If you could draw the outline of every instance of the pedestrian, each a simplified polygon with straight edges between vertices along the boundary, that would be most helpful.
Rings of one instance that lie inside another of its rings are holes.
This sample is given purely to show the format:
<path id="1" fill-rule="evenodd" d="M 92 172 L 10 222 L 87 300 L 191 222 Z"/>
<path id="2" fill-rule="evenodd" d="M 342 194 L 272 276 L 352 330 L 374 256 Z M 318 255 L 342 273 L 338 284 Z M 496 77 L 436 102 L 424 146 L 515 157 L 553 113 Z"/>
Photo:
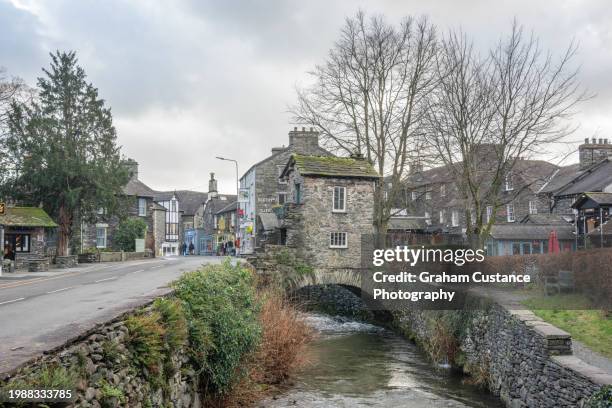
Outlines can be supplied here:
<path id="1" fill-rule="evenodd" d="M 187 247 L 186 243 L 183 243 L 181 246 L 181 253 L 184 257 L 186 254 Z"/>
<path id="2" fill-rule="evenodd" d="M 190 242 L 189 247 L 189 253 L 190 255 L 194 255 L 194 252 L 195 248 L 193 242 Z"/>

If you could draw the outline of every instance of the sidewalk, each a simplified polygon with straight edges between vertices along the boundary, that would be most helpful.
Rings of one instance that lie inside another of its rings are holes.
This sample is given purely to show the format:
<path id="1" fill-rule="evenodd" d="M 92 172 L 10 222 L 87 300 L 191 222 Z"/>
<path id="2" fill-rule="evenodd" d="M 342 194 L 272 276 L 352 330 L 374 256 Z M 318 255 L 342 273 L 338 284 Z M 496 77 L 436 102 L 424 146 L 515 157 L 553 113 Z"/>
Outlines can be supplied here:
<path id="1" fill-rule="evenodd" d="M 0 277 L 0 281 L 7 280 L 21 280 L 32 279 L 41 277 L 58 276 L 70 273 L 79 272 L 83 272 L 93 268 L 101 263 L 97 263 L 95 264 L 89 264 L 81 266 L 70 268 L 52 268 L 48 271 L 42 272 L 26 272 L 28 271 L 9 272 L 3 271 Z"/>

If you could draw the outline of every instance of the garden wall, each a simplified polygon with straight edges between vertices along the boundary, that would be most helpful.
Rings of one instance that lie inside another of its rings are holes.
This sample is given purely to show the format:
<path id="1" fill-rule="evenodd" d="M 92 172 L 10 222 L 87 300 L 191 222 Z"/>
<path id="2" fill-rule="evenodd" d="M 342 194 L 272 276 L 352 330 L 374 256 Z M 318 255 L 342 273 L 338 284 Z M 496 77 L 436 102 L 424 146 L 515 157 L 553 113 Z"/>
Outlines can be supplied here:
<path id="1" fill-rule="evenodd" d="M 531 312 L 523 310 L 509 310 L 495 303 L 490 303 L 485 310 L 461 311 L 415 311 L 395 313 L 396 326 L 404 333 L 421 345 L 432 357 L 440 362 L 448 362 L 460 367 L 470 374 L 473 381 L 489 388 L 494 394 L 499 395 L 508 407 L 583 407 L 588 399 L 604 385 L 612 383 L 612 377 L 601 370 L 585 363 L 571 354 L 571 335 L 543 321 Z"/>

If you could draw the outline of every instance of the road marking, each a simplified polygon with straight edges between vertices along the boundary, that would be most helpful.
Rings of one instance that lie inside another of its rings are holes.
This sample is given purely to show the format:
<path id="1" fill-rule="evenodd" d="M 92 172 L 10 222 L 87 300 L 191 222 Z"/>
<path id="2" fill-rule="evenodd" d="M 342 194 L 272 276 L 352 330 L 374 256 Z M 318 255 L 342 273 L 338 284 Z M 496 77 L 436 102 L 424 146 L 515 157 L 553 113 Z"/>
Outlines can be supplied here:
<path id="1" fill-rule="evenodd" d="M 142 269 L 140 270 L 134 271 L 132 272 L 127 273 L 129 274 L 133 274 L 143 272 L 146 270 Z"/>
<path id="2" fill-rule="evenodd" d="M 49 294 L 55 293 L 67 290 L 76 287 L 74 286 L 69 286 L 71 287 L 67 287 L 60 289 L 52 291 L 49 291 L 45 293 Z"/>
<path id="3" fill-rule="evenodd" d="M 157 265 L 159 266 L 154 266 L 149 269 L 155 269 L 163 267 L 165 265 Z"/>
<path id="4" fill-rule="evenodd" d="M 83 272 L 75 272 L 71 273 L 63 274 L 62 275 L 54 277 L 46 278 L 40 278 L 30 279 L 26 281 L 17 283 L 11 283 L 3 285 L 0 285 L 0 289 L 13 288 L 15 287 L 28 285 L 41 282 L 64 278 L 81 274 Z"/>
<path id="5" fill-rule="evenodd" d="M 117 277 L 109 277 L 111 278 L 99 279 L 101 280 L 97 280 L 93 283 L 97 283 L 111 280 L 117 279 Z"/>
<path id="6" fill-rule="evenodd" d="M 2 302 L 0 302 L 0 305 L 7 304 L 20 301 L 26 299 L 23 297 L 21 298 L 20 298 L 8 301 Z"/>

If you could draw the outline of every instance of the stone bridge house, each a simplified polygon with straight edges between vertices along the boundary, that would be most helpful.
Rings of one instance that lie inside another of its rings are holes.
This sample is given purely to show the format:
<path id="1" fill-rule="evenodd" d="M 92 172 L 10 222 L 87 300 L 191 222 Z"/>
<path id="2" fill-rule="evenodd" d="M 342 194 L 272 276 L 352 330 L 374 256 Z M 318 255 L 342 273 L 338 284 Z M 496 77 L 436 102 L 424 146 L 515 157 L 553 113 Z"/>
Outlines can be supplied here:
<path id="1" fill-rule="evenodd" d="M 361 240 L 363 234 L 374 234 L 374 193 L 381 178 L 370 163 L 361 157 L 343 158 L 292 154 L 280 176 L 288 184 L 288 201 L 279 213 L 280 244 L 294 249 L 298 258 L 314 267 L 315 271 L 348 270 L 361 268 Z"/>

